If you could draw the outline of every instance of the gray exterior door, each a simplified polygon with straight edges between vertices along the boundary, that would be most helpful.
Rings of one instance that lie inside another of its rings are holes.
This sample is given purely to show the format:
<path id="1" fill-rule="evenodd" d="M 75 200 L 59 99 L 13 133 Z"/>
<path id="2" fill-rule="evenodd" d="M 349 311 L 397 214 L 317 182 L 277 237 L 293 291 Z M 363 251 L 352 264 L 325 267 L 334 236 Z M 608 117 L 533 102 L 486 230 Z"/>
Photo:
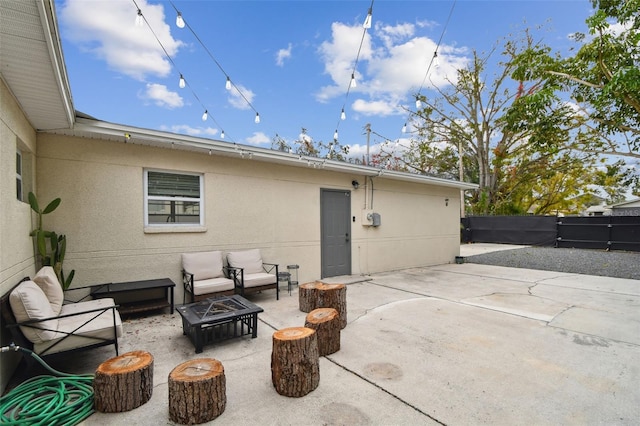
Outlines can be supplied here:
<path id="1" fill-rule="evenodd" d="M 350 207 L 350 191 L 339 190 L 321 189 L 321 278 L 351 274 L 351 225 L 350 218 L 351 214 Z"/>

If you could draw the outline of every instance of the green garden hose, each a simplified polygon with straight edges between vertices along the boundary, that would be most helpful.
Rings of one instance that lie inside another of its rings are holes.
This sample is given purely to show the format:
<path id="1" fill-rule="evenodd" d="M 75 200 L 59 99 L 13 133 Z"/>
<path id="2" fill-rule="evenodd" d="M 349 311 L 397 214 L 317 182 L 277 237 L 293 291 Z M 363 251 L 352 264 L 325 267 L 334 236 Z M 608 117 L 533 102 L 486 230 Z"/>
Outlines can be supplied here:
<path id="1" fill-rule="evenodd" d="M 38 355 L 27 349 L 12 344 L 10 347 L 1 347 L 0 352 L 5 352 L 11 350 L 20 350 L 32 356 L 42 365 L 56 376 L 39 376 L 31 378 L 17 386 L 4 396 L 0 397 L 0 424 L 5 425 L 76 425 L 88 417 L 94 412 L 93 405 L 93 375 L 74 375 L 57 371 L 48 366 Z"/>

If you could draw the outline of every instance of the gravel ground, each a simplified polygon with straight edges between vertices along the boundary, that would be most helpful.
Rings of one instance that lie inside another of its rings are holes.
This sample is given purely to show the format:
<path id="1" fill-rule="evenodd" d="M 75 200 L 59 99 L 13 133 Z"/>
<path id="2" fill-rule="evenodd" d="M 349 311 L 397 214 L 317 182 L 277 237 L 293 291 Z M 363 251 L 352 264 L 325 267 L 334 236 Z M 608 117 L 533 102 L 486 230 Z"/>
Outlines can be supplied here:
<path id="1" fill-rule="evenodd" d="M 634 252 L 613 251 L 609 252 L 598 250 L 540 247 L 529 247 L 488 253 L 465 257 L 465 262 L 501 266 L 573 273 L 623 278 L 640 280 L 640 253 Z"/>

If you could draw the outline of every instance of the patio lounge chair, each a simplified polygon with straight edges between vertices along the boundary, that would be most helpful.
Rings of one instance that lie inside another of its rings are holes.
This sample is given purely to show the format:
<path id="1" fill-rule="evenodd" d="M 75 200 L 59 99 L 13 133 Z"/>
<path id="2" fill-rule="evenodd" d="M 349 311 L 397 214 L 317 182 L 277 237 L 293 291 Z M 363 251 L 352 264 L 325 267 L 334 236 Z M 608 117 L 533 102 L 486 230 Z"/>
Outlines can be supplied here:
<path id="1" fill-rule="evenodd" d="M 189 293 L 191 303 L 208 298 L 234 294 L 234 281 L 229 278 L 230 274 L 229 269 L 223 265 L 223 257 L 221 251 L 209 251 L 205 252 L 183 253 L 182 258 L 184 297 Z"/>
<path id="2" fill-rule="evenodd" d="M 68 303 L 52 267 L 43 267 L 32 279 L 26 278 L 0 298 L 0 309 L 4 323 L 11 333 L 12 342 L 19 346 L 29 349 L 41 357 L 113 344 L 118 355 L 118 339 L 122 334 L 122 325 L 119 313 L 113 299 L 107 298 Z M 67 294 L 71 291 L 76 289 L 67 290 Z"/>
<path id="3" fill-rule="evenodd" d="M 276 299 L 279 300 L 278 273 L 278 264 L 267 263 L 263 262 L 260 249 L 252 249 L 243 251 L 231 252 L 227 253 L 227 262 L 229 266 L 231 275 L 235 283 L 236 292 L 243 296 L 247 294 L 269 289 L 276 289 Z"/>

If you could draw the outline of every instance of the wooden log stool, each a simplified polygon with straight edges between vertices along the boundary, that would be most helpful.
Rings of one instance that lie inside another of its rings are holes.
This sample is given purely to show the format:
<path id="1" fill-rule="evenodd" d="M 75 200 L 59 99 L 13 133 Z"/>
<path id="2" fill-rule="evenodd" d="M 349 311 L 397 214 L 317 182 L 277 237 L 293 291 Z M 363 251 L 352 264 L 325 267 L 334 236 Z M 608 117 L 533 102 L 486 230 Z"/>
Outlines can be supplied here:
<path id="1" fill-rule="evenodd" d="M 319 357 L 316 330 L 304 327 L 292 327 L 276 331 L 273 335 L 273 344 L 271 364 L 272 376 L 272 382 L 277 392 L 281 395 L 292 397 L 301 397 L 316 389 L 319 384 Z"/>
<path id="2" fill-rule="evenodd" d="M 316 281 L 299 285 L 298 289 L 299 297 L 299 309 L 300 311 L 308 313 L 317 308 L 318 300 L 318 288 L 323 285 L 320 281 Z"/>
<path id="3" fill-rule="evenodd" d="M 316 330 L 317 337 L 319 356 L 325 356 L 337 352 L 340 348 L 340 340 L 341 324 L 339 315 L 337 310 L 333 308 L 317 308 L 309 313 L 306 317 L 305 327 Z"/>
<path id="4" fill-rule="evenodd" d="M 181 424 L 197 424 L 211 421 L 223 413 L 226 407 L 226 379 L 222 363 L 216 359 L 206 358 L 200 358 L 187 361 L 177 366 L 170 372 L 168 380 L 169 412 L 170 421 Z"/>
<path id="5" fill-rule="evenodd" d="M 340 318 L 341 329 L 344 329 L 347 324 L 347 312 L 346 289 L 346 284 L 322 284 L 317 288 L 318 296 L 318 302 L 316 308 L 333 308 L 337 310 Z"/>
<path id="6" fill-rule="evenodd" d="M 151 398 L 153 387 L 153 357 L 150 353 L 143 351 L 132 351 L 110 359 L 99 365 L 96 371 L 93 383 L 94 395 L 94 406 L 96 411 L 107 413 L 125 412 L 141 406 Z"/>

